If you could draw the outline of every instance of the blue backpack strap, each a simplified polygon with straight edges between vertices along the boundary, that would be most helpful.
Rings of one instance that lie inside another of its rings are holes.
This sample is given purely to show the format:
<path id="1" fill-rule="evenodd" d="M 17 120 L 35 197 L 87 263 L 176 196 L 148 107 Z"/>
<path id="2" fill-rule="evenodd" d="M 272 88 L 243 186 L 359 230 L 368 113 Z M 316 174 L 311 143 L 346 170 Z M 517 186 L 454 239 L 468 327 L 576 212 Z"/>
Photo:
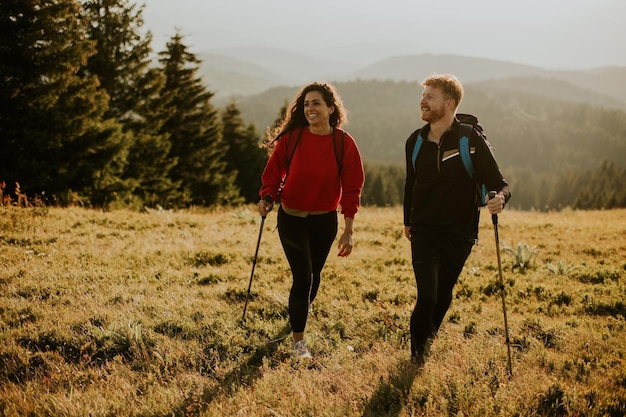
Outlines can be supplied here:
<path id="1" fill-rule="evenodd" d="M 461 123 L 461 137 L 459 142 L 460 154 L 464 165 L 466 170 L 470 177 L 474 179 L 475 172 L 471 158 L 471 155 L 469 147 L 469 137 L 471 134 L 473 128 L 472 125 Z M 482 206 L 486 204 L 486 197 L 488 192 L 487 188 L 484 183 L 480 185 L 481 202 Z"/>
<path id="2" fill-rule="evenodd" d="M 415 170 L 416 163 L 416 159 L 423 142 L 423 139 L 420 132 L 417 138 L 416 143 L 415 143 L 412 155 L 412 161 L 413 167 Z"/>
<path id="3" fill-rule="evenodd" d="M 462 160 L 466 170 L 471 178 L 474 178 L 474 169 L 473 164 L 471 158 L 469 147 L 469 137 L 473 128 L 472 126 L 467 124 L 461 123 L 461 137 L 459 143 L 460 152 Z"/>

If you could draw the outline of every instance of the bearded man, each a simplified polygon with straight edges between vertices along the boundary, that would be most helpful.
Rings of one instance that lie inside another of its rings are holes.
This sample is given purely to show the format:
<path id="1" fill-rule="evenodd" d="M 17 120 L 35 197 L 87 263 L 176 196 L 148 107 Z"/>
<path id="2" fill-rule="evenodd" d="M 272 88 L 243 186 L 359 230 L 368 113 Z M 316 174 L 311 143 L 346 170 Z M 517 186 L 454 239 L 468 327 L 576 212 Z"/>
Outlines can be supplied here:
<path id="1" fill-rule="evenodd" d="M 511 196 L 510 188 L 501 173 L 489 143 L 474 129 L 469 130 L 469 151 L 475 174 L 473 178 L 468 173 L 462 160 L 460 142 L 464 130 L 456 115 L 463 96 L 463 87 L 455 76 L 448 74 L 436 74 L 424 79 L 420 107 L 421 119 L 427 124 L 411 134 L 406 142 L 406 178 L 404 194 L 404 231 L 411 244 L 412 262 L 417 288 L 417 300 L 410 320 L 411 344 L 411 357 L 416 363 L 423 364 L 431 342 L 437 333 L 452 300 L 452 290 L 473 247 L 477 243 L 480 206 L 477 201 L 476 184 L 483 184 L 496 195 L 487 199 L 486 206 L 490 214 L 499 214 Z M 421 144 L 418 155 L 414 157 L 414 151 L 418 138 Z"/>

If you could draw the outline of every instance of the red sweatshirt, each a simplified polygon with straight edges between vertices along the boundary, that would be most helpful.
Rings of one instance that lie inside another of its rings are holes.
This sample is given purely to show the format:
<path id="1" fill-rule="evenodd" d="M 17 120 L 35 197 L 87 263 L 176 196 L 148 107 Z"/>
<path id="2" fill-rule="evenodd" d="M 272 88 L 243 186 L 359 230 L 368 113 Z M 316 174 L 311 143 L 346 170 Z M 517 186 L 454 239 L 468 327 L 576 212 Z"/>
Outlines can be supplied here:
<path id="1" fill-rule="evenodd" d="M 342 130 L 335 128 L 335 138 L 338 157 L 342 157 L 342 170 L 340 175 L 334 148 L 333 135 L 314 135 L 306 126 L 302 131 L 302 135 L 293 155 L 285 185 L 280 198 L 283 204 L 288 208 L 305 211 L 334 211 L 341 205 L 341 213 L 346 217 L 353 219 L 359 208 L 361 193 L 364 182 L 364 173 L 359 150 L 353 138 L 345 131 L 343 153 L 340 148 Z M 287 157 L 293 150 L 300 128 L 297 128 L 281 136 L 262 174 L 262 186 L 259 194 L 261 198 L 270 193 L 274 202 L 277 197 L 278 190 L 287 172 Z"/>

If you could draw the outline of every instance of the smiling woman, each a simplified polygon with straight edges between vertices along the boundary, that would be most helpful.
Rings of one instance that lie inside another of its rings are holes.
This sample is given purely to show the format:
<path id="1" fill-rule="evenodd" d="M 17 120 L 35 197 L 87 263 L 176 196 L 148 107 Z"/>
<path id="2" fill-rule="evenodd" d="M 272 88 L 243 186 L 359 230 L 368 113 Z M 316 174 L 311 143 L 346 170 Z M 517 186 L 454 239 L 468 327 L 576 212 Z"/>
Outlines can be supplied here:
<path id="1" fill-rule="evenodd" d="M 361 191 L 364 183 L 364 173 L 360 154 L 353 138 L 340 128 L 346 121 L 346 112 L 341 99 L 334 86 L 327 83 L 314 82 L 304 87 L 297 95 L 279 126 L 269 136 L 270 158 L 262 175 L 261 200 L 258 205 L 259 214 L 266 216 L 273 207 L 273 202 L 280 201 L 278 216 L 278 227 L 280 239 L 292 273 L 293 283 L 289 298 L 289 315 L 294 344 L 294 354 L 299 357 L 311 358 L 304 336 L 308 315 L 320 285 L 321 273 L 337 233 L 337 210 L 340 205 L 344 216 L 345 226 L 338 243 L 338 256 L 347 258 L 352 252 L 353 221 L 360 204 Z"/>

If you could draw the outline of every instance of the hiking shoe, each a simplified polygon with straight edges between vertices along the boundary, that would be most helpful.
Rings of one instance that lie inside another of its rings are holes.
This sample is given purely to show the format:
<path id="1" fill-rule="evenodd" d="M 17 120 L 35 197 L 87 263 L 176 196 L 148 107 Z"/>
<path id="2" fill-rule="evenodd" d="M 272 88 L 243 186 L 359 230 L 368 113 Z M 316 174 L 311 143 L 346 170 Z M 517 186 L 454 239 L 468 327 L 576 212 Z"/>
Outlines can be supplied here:
<path id="1" fill-rule="evenodd" d="M 418 366 L 423 367 L 427 359 L 430 354 L 431 348 L 433 341 L 433 337 L 429 337 L 423 346 L 418 346 L 417 349 L 413 349 L 413 345 L 412 348 L 411 357 L 411 361 Z"/>
<path id="2" fill-rule="evenodd" d="M 312 358 L 312 357 L 308 350 L 305 340 L 301 340 L 297 342 L 296 342 L 293 347 L 293 352 L 294 356 L 301 358 Z"/>
<path id="3" fill-rule="evenodd" d="M 426 359 L 425 355 L 421 354 L 415 354 L 411 356 L 411 362 L 416 366 L 420 368 L 424 367 L 426 360 Z"/>

